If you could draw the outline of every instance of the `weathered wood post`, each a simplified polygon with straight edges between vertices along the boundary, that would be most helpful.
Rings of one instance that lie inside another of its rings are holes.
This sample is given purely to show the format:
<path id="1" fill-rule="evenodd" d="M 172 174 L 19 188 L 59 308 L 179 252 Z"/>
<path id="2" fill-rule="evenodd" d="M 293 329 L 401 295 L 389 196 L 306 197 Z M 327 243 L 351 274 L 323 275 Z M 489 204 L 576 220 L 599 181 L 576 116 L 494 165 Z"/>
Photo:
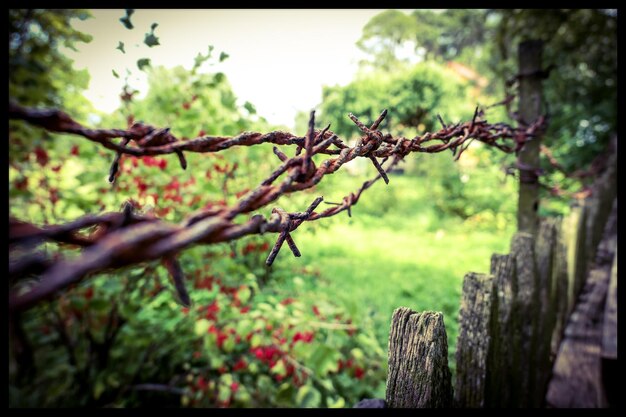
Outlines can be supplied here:
<path id="1" fill-rule="evenodd" d="M 452 403 L 452 396 L 451 375 L 448 365 L 447 337 L 442 313 L 429 311 L 418 313 L 402 306 L 394 311 L 392 319 L 389 341 L 388 373 L 386 391 L 386 404 L 388 408 L 435 408 L 450 407 Z"/>
<path id="2" fill-rule="evenodd" d="M 494 285 L 494 276 L 474 273 L 465 274 L 459 317 L 459 333 L 456 354 L 457 369 L 454 401 L 456 406 L 467 408 L 480 408 L 485 407 L 485 392 L 487 384 L 487 363 L 494 335 L 492 333 L 492 312 Z"/>
<path id="3" fill-rule="evenodd" d="M 542 78 L 541 67 L 543 45 L 542 41 L 533 40 L 520 43 L 518 48 L 519 70 L 519 111 L 520 123 L 530 125 L 541 115 L 542 95 L 542 89 L 541 82 Z M 520 172 L 520 182 L 518 206 L 518 230 L 536 235 L 538 224 L 539 190 L 538 176 L 535 170 L 539 168 L 540 137 L 535 137 L 524 145 L 519 154 Z"/>
<path id="4" fill-rule="evenodd" d="M 494 292 L 491 321 L 491 348 L 488 353 L 487 366 L 487 377 L 485 393 L 485 407 L 505 408 L 513 406 L 511 402 L 512 394 L 512 382 L 519 373 L 513 364 L 513 336 L 512 315 L 514 296 L 517 292 L 517 282 L 515 264 L 515 259 L 510 255 L 492 254 L 490 272 L 494 277 Z"/>
<path id="5" fill-rule="evenodd" d="M 543 405 L 552 363 L 550 353 L 553 331 L 556 324 L 556 318 L 559 302 L 553 295 L 556 290 L 555 275 L 557 243 L 557 234 L 559 219 L 555 218 L 547 218 L 540 221 L 539 229 L 535 244 L 535 252 L 538 278 L 537 283 L 538 312 L 535 331 L 536 343 L 534 351 L 535 360 L 533 366 L 536 370 L 535 380 L 531 382 L 531 387 L 534 387 L 534 393 L 530 405 L 535 408 Z"/>
<path id="6" fill-rule="evenodd" d="M 532 405 L 532 388 L 535 379 L 536 371 L 534 364 L 537 336 L 536 330 L 538 319 L 538 276 L 536 267 L 533 236 L 527 233 L 519 232 L 512 239 L 510 256 L 514 259 L 516 274 L 516 290 L 514 294 L 511 329 L 513 333 L 512 343 L 513 366 L 516 371 L 515 378 L 512 382 L 512 401 L 515 407 L 528 407 Z"/>
<path id="7" fill-rule="evenodd" d="M 604 331 L 603 327 L 607 296 L 611 282 L 612 270 L 616 265 L 614 261 L 617 248 L 617 199 L 614 199 L 612 211 L 604 229 L 603 238 L 598 247 L 583 289 L 567 324 L 563 341 L 560 346 L 548 387 L 546 402 L 549 407 L 563 407 L 593 408 L 606 406 L 607 401 L 603 384 L 601 355 L 603 344 Z M 613 336 L 610 332 L 606 335 L 607 341 L 616 341 L 616 332 Z"/>

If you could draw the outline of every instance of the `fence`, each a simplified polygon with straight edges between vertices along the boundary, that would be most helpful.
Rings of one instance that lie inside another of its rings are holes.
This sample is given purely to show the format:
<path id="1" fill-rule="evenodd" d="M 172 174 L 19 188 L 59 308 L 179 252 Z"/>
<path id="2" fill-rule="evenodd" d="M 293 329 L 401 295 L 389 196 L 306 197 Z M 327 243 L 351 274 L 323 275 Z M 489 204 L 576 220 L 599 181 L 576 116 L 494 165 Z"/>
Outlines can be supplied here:
<path id="1" fill-rule="evenodd" d="M 592 196 L 573 208 L 569 216 L 562 219 L 542 219 L 536 236 L 519 231 L 512 239 L 510 253 L 492 255 L 490 274 L 468 273 L 464 278 L 456 356 L 456 378 L 453 390 L 447 362 L 447 337 L 442 313 L 416 312 L 401 307 L 393 313 L 390 331 L 386 407 L 406 407 L 601 407 L 609 405 L 600 360 L 615 360 L 617 356 L 616 293 L 617 243 L 616 152 L 613 152 L 605 171 L 594 183 Z"/>

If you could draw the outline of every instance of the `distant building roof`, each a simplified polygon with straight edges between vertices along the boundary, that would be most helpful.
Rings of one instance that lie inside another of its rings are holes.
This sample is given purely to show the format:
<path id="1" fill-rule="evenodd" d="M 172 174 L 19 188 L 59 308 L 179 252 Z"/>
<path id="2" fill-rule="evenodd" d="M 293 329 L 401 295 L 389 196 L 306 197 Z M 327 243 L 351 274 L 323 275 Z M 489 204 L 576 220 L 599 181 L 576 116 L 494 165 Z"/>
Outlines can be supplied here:
<path id="1" fill-rule="evenodd" d="M 452 70 L 460 76 L 466 80 L 475 81 L 479 87 L 483 88 L 488 85 L 488 80 L 484 77 L 483 77 L 471 68 L 464 65 L 460 63 L 454 61 L 450 61 L 446 63 L 447 67 Z"/>

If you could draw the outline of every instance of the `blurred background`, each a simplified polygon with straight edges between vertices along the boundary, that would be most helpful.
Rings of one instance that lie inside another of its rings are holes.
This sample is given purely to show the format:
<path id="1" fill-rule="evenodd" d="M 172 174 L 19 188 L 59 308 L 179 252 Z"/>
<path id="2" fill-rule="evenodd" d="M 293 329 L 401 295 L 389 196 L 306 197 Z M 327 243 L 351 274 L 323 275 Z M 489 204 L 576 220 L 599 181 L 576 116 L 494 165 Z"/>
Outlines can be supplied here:
<path id="1" fill-rule="evenodd" d="M 390 183 L 377 182 L 348 213 L 302 225 L 293 236 L 303 255 L 297 259 L 283 249 L 270 270 L 264 263 L 276 236 L 249 236 L 229 243 L 189 248 L 180 257 L 193 306 L 182 307 L 161 263 L 155 262 L 89 277 L 49 302 L 21 314 L 19 347 L 14 336 L 9 339 L 9 407 L 133 407 L 158 404 L 169 407 L 351 407 L 362 398 L 384 398 L 390 316 L 396 307 L 443 312 L 450 346 L 449 360 L 453 373 L 458 310 L 464 273 L 488 271 L 491 253 L 506 253 L 516 226 L 518 180 L 507 173 L 516 158 L 475 142 L 456 163 L 450 153 L 409 155 L 390 178 Z M 440 129 L 437 114 L 447 123 L 471 120 L 477 105 L 485 108 L 486 121 L 512 124 L 517 103 L 486 108 L 517 92 L 509 80 L 517 74 L 517 45 L 525 39 L 544 40 L 544 67 L 553 67 L 544 84 L 544 112 L 550 120 L 543 141 L 567 173 L 588 168 L 606 146 L 617 125 L 617 11 L 608 9 L 526 10 L 473 9 L 419 10 L 23 10 L 9 9 L 9 98 L 27 106 L 61 109 L 88 127 L 125 129 L 136 121 L 169 128 L 178 139 L 281 130 L 304 136 L 311 110 L 316 110 L 316 129 L 327 125 L 345 141 L 356 141 L 360 133 L 346 115 L 351 112 L 367 125 L 384 109 L 390 111 L 380 130 L 409 138 Z M 9 213 L 16 218 L 41 225 L 64 223 L 84 215 L 120 210 L 124 201 L 173 223 L 196 210 L 233 204 L 278 166 L 269 144 L 207 154 L 187 153 L 188 168 L 182 171 L 175 156 L 122 158 L 119 176 L 112 185 L 106 180 L 114 153 L 77 136 L 51 134 L 21 122 L 9 121 Z M 337 203 L 377 173 L 367 161 L 355 160 L 311 189 L 279 199 L 275 204 L 288 211 L 303 211 L 318 195 Z M 541 216 L 563 216 L 593 178 L 569 178 L 542 159 Z M 76 256 L 75 248 L 46 243 L 39 249 L 51 255 Z M 273 206 L 257 211 L 268 217 Z"/>

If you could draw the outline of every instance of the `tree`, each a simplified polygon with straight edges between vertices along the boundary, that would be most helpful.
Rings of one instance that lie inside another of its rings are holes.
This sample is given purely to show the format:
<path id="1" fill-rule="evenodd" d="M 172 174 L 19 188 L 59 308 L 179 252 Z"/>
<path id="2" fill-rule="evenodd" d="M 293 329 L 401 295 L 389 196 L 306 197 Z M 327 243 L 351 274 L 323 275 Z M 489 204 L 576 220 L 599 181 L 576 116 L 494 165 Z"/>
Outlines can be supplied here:
<path id="1" fill-rule="evenodd" d="M 436 128 L 439 123 L 437 119 L 438 113 L 450 122 L 456 122 L 464 118 L 471 118 L 475 106 L 470 97 L 469 89 L 456 74 L 436 63 L 423 63 L 410 68 L 389 73 L 382 70 L 359 74 L 355 80 L 345 86 L 324 87 L 321 111 L 325 119 L 332 124 L 333 131 L 345 137 L 352 137 L 359 134 L 352 123 L 345 118 L 344 110 L 348 108 L 365 120 L 374 120 L 380 111 L 381 103 L 385 102 L 394 111 L 385 122 L 384 128 L 392 127 L 392 133 L 409 135 Z"/>
<path id="2" fill-rule="evenodd" d="M 9 98 L 25 105 L 59 107 L 65 108 L 74 113 L 79 120 L 84 120 L 92 108 L 91 103 L 80 94 L 89 84 L 89 75 L 87 70 L 76 70 L 73 66 L 73 61 L 62 54 L 61 47 L 75 49 L 77 44 L 90 42 L 91 37 L 73 28 L 71 23 L 75 19 L 85 20 L 91 16 L 89 12 L 83 10 L 9 9 Z M 9 122 L 9 159 L 11 163 L 19 165 L 35 147 L 48 137 L 46 132 L 37 131 L 26 125 Z"/>
<path id="3" fill-rule="evenodd" d="M 580 168 L 589 166 L 596 157 L 605 150 L 610 138 L 617 130 L 617 11 L 609 9 L 552 9 L 546 10 L 524 9 L 450 10 L 440 11 L 418 10 L 411 15 L 416 25 L 403 24 L 402 40 L 411 38 L 407 31 L 413 30 L 413 42 L 416 52 L 422 59 L 440 61 L 453 60 L 468 66 L 493 81 L 486 86 L 484 93 L 490 95 L 494 102 L 516 92 L 509 87 L 517 74 L 516 50 L 520 42 L 532 39 L 542 40 L 545 44 L 544 61 L 549 77 L 544 83 L 545 114 L 550 118 L 544 143 L 551 149 L 556 160 L 560 161 L 564 171 L 571 173 Z M 373 42 L 365 51 L 371 55 L 370 64 L 387 71 L 403 60 L 393 47 L 399 38 L 390 27 L 394 21 L 407 20 L 397 11 L 393 12 L 394 20 L 385 18 L 384 14 L 377 15 L 366 25 L 358 45 Z M 576 191 L 580 186 L 580 181 L 568 179 L 561 171 L 555 171 L 545 159 L 542 163 L 546 174 L 545 183 L 559 185 L 564 191 Z"/>

